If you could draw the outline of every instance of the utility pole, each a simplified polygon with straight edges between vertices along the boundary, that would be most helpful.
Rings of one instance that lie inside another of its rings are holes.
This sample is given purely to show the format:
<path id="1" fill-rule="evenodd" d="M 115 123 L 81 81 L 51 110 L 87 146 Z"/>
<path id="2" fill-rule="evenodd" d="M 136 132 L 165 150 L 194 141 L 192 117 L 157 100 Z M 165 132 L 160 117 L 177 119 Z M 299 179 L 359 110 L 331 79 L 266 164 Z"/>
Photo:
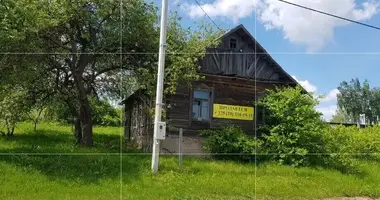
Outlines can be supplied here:
<path id="1" fill-rule="evenodd" d="M 162 133 L 166 131 L 164 130 L 165 126 L 163 122 L 161 122 L 162 107 L 163 105 L 162 101 L 163 97 L 163 92 L 164 70 L 165 61 L 166 39 L 167 17 L 168 4 L 168 0 L 162 0 L 161 20 L 160 29 L 160 42 L 159 51 L 158 74 L 157 78 L 156 99 L 155 113 L 154 126 L 153 144 L 152 161 L 152 172 L 155 173 L 158 171 L 159 160 L 160 142 L 166 135 L 162 136 Z"/>

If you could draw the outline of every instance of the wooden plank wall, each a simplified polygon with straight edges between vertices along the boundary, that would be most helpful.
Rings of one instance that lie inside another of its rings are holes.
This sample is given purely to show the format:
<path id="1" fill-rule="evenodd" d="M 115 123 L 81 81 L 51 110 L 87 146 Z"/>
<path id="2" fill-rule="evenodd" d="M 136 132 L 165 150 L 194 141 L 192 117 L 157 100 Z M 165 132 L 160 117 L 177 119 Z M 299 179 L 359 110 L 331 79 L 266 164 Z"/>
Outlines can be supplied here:
<path id="1" fill-rule="evenodd" d="M 170 96 L 167 101 L 170 105 L 167 112 L 168 121 L 172 127 L 184 129 L 184 135 L 191 136 L 196 135 L 200 130 L 208 128 L 220 128 L 225 125 L 230 124 L 235 124 L 240 126 L 249 134 L 255 134 L 254 127 L 254 121 L 222 119 L 212 118 L 210 123 L 204 123 L 191 120 L 192 98 L 192 89 L 210 89 L 213 93 L 213 101 L 210 106 L 214 103 L 245 106 L 253 106 L 255 100 L 256 94 L 264 91 L 268 88 L 274 88 L 275 84 L 271 83 L 264 83 L 246 79 L 222 76 L 206 75 L 205 79 L 193 83 L 191 89 L 185 85 L 178 86 L 177 94 Z M 172 134 L 178 134 L 176 131 Z"/>
<path id="2" fill-rule="evenodd" d="M 233 75 L 237 77 L 242 77 L 252 79 L 262 79 L 276 81 L 285 81 L 283 82 L 291 81 L 279 66 L 271 59 L 269 54 L 264 51 L 261 47 L 256 46 L 246 33 L 240 30 L 222 38 L 221 44 L 216 48 L 207 48 L 205 57 L 200 62 L 201 67 L 200 72 L 202 73 L 218 75 Z M 237 39 L 237 49 L 232 49 L 229 48 L 231 38 Z"/>
<path id="3" fill-rule="evenodd" d="M 141 149 L 146 152 L 152 152 L 153 136 L 153 119 L 149 111 L 152 107 L 152 102 L 147 99 L 143 99 L 146 97 L 139 98 L 133 99 L 126 104 L 126 108 L 125 112 L 127 117 L 126 116 L 127 123 L 126 121 L 127 126 L 124 128 L 129 129 L 124 132 L 128 134 L 128 138 L 137 146 L 137 148 Z"/>
<path id="4" fill-rule="evenodd" d="M 244 52 L 239 52 L 238 50 L 226 49 L 211 48 L 207 49 L 207 53 L 205 57 L 200 61 L 201 68 L 200 72 L 202 73 L 218 75 L 233 75 L 237 77 L 241 77 L 253 79 L 253 78 L 269 80 L 275 81 L 279 81 L 283 78 L 284 74 L 282 74 L 280 69 L 276 66 L 268 61 L 269 57 L 265 54 L 259 54 Z"/>

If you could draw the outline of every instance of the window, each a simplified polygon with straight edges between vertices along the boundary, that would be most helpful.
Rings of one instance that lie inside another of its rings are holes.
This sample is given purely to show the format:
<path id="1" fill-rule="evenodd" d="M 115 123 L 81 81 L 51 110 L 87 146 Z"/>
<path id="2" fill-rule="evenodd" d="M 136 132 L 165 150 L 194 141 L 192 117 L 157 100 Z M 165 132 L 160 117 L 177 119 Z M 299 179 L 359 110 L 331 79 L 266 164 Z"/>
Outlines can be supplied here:
<path id="1" fill-rule="evenodd" d="M 230 38 L 230 49 L 236 49 L 237 47 L 237 40 L 236 39 Z"/>
<path id="2" fill-rule="evenodd" d="M 194 120 L 201 121 L 206 121 L 210 120 L 210 112 L 209 114 L 210 108 L 210 98 L 211 94 L 209 91 L 195 90 L 193 94 L 192 113 L 192 117 Z"/>

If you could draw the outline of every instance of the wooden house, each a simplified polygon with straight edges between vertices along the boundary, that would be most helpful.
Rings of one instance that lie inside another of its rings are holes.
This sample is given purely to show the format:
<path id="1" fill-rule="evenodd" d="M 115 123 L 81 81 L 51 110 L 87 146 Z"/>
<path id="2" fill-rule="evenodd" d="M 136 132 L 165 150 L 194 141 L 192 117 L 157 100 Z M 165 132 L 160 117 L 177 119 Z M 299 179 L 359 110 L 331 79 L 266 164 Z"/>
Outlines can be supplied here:
<path id="1" fill-rule="evenodd" d="M 299 83 L 286 72 L 280 66 L 253 37 L 242 24 L 225 33 L 219 38 L 221 42 L 217 48 L 208 48 L 206 56 L 200 61 L 200 68 L 199 73 L 205 78 L 194 82 L 189 87 L 185 84 L 177 86 L 176 94 L 170 96 L 165 99 L 166 120 L 168 124 L 167 135 L 161 146 L 169 152 L 176 152 L 178 141 L 178 128 L 182 128 L 184 137 L 184 153 L 201 152 L 202 138 L 198 136 L 199 130 L 211 128 L 219 128 L 229 124 L 236 124 L 243 128 L 247 134 L 253 135 L 257 134 L 256 128 L 263 123 L 263 113 L 254 108 L 254 103 L 264 94 L 265 90 L 276 86 L 295 86 Z M 126 114 L 125 137 L 134 141 L 142 148 L 147 151 L 151 150 L 153 130 L 153 119 L 151 111 L 154 106 L 152 99 L 145 94 L 143 90 L 139 90 L 124 101 Z"/>

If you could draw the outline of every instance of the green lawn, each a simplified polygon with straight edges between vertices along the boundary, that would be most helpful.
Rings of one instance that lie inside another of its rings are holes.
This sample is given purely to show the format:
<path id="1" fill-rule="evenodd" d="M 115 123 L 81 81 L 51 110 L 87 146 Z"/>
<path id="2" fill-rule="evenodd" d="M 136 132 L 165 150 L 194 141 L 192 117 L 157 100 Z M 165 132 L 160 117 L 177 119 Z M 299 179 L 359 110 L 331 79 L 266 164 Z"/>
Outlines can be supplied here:
<path id="1" fill-rule="evenodd" d="M 242 164 L 185 157 L 182 169 L 178 168 L 178 160 L 174 157 L 161 157 L 159 174 L 153 176 L 150 172 L 150 156 L 142 154 L 128 154 L 126 148 L 123 155 L 119 155 L 121 128 L 95 128 L 95 148 L 89 149 L 76 147 L 73 143 L 71 127 L 59 126 L 55 124 L 47 124 L 39 125 L 37 132 L 33 132 L 31 124 L 23 124 L 16 130 L 16 134 L 13 138 L 0 137 L 0 199 L 28 200 L 59 199 L 100 199 L 104 200 L 121 199 L 315 199 L 327 197 L 346 196 L 380 196 L 380 163 L 373 161 L 361 161 L 363 173 L 356 175 L 347 175 L 334 170 L 306 168 L 295 168 L 270 164 L 255 166 L 255 164 Z M 24 155 L 21 153 L 38 153 Z M 49 155 L 50 151 L 57 154 Z"/>

